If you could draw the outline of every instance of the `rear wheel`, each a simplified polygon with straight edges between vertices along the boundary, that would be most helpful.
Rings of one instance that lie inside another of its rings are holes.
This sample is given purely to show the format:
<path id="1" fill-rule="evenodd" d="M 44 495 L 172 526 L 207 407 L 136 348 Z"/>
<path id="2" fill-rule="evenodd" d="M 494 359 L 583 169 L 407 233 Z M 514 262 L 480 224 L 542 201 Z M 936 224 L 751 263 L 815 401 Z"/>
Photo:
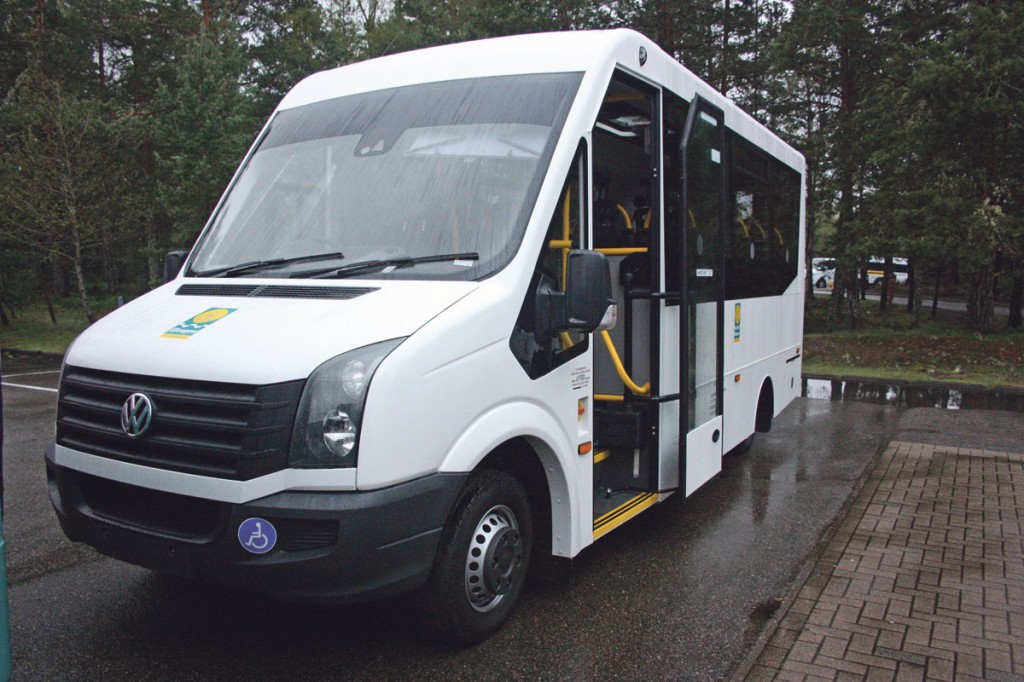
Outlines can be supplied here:
<path id="1" fill-rule="evenodd" d="M 430 577 L 423 593 L 422 603 L 427 621 L 439 634 L 463 643 L 477 643 L 496 632 L 512 613 L 522 589 L 529 564 L 532 535 L 532 523 L 527 496 L 518 480 L 502 472 L 486 470 L 472 477 L 461 494 L 442 536 Z"/>
<path id="2" fill-rule="evenodd" d="M 755 438 L 756 433 L 752 433 L 731 450 L 728 454 L 735 456 L 742 456 L 747 454 L 752 448 Z"/>

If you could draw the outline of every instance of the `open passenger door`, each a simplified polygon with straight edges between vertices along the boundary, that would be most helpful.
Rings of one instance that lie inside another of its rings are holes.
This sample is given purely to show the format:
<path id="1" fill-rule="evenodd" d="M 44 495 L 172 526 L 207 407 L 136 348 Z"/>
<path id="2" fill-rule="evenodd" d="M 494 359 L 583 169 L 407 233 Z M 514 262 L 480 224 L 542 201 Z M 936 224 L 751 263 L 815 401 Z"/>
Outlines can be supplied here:
<path id="1" fill-rule="evenodd" d="M 682 202 L 685 239 L 681 239 L 682 306 L 680 312 L 680 456 L 680 482 L 687 496 L 720 471 L 723 448 L 722 398 L 724 269 L 723 232 L 727 210 L 724 166 L 725 140 L 724 114 L 721 110 L 698 96 L 690 107 L 680 150 L 683 172 Z"/>

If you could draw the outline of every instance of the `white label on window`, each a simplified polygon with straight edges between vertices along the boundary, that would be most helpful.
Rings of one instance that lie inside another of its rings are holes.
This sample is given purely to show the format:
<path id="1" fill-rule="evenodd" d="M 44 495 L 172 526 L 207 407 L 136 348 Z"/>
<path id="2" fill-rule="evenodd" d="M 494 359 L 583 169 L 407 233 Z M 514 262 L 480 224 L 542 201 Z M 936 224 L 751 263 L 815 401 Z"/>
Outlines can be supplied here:
<path id="1" fill-rule="evenodd" d="M 696 277 L 713 277 L 714 273 L 713 269 L 696 269 Z"/>
<path id="2" fill-rule="evenodd" d="M 717 127 L 718 123 L 717 119 L 709 114 L 705 112 L 700 112 L 701 119 L 707 123 L 713 126 Z"/>
<path id="3" fill-rule="evenodd" d="M 720 151 L 715 149 L 711 149 L 711 161 L 716 164 L 721 162 L 721 155 Z"/>

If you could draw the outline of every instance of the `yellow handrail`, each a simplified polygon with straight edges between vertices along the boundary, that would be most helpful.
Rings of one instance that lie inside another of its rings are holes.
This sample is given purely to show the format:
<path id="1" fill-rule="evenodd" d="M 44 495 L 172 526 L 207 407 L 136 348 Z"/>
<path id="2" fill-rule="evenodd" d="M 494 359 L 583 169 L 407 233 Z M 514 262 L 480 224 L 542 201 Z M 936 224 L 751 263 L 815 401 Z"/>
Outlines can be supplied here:
<path id="1" fill-rule="evenodd" d="M 601 394 L 595 393 L 593 398 L 597 401 L 614 402 L 622 402 L 625 400 L 624 396 L 616 394 Z"/>
<path id="2" fill-rule="evenodd" d="M 596 248 L 594 250 L 607 255 L 628 255 L 638 253 L 647 253 L 649 249 L 646 247 L 609 247 L 607 248 Z"/>
<path id="3" fill-rule="evenodd" d="M 623 217 L 625 221 L 627 230 L 632 232 L 634 229 L 630 215 L 627 211 L 621 204 L 617 204 L 616 208 Z"/>
<path id="4" fill-rule="evenodd" d="M 548 244 L 549 248 L 562 250 L 562 291 L 566 290 L 567 257 L 572 246 L 570 213 L 571 205 L 571 188 L 567 188 L 563 202 L 563 232 L 561 240 L 549 240 Z M 640 387 L 628 376 L 608 331 L 602 331 L 601 334 L 620 379 L 632 391 L 640 395 L 648 395 L 650 391 L 650 383 Z M 631 248 L 601 248 L 596 250 L 607 255 L 626 255 L 649 252 L 647 247 L 633 247 Z M 596 394 L 594 399 L 609 401 L 620 401 L 625 399 L 621 396 L 603 394 Z M 572 338 L 565 332 L 560 332 L 559 336 L 564 349 L 573 346 Z M 626 220 L 628 229 L 633 230 L 632 222 L 628 213 L 620 204 L 616 206 Z M 648 213 L 645 227 L 649 226 L 650 214 Z"/>
<path id="5" fill-rule="evenodd" d="M 742 218 L 737 218 L 737 222 L 741 227 L 744 233 L 744 237 L 749 240 L 750 238 L 750 233 L 746 223 Z"/>
<path id="6" fill-rule="evenodd" d="M 569 252 L 571 248 L 570 221 L 571 197 L 571 187 L 567 187 L 563 204 L 563 231 L 561 243 L 566 244 L 570 245 L 560 247 L 562 250 L 562 275 L 561 290 L 564 292 L 567 286 L 567 261 Z"/>
<path id="7" fill-rule="evenodd" d="M 649 395 L 650 391 L 650 382 L 642 386 L 638 385 L 628 376 L 608 331 L 605 330 L 600 332 L 619 377 L 628 388 L 633 392 L 640 395 Z"/>

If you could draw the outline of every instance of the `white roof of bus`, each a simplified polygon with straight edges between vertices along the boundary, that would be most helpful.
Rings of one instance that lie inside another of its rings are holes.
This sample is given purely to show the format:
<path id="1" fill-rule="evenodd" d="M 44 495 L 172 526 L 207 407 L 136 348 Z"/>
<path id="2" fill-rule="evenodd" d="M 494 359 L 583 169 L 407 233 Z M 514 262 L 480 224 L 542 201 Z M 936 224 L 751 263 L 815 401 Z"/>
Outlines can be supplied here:
<path id="1" fill-rule="evenodd" d="M 804 158 L 723 96 L 687 70 L 648 38 L 632 30 L 608 30 L 541 33 L 497 38 L 440 46 L 377 58 L 314 74 L 297 84 L 284 98 L 278 108 L 286 109 L 347 95 L 415 84 L 479 77 L 535 73 L 586 72 L 589 78 L 601 78 L 605 83 L 617 66 L 639 77 L 667 87 L 690 102 L 697 93 L 724 110 L 727 126 L 803 173 Z M 647 62 L 641 66 L 639 56 L 641 46 L 647 51 Z"/>

